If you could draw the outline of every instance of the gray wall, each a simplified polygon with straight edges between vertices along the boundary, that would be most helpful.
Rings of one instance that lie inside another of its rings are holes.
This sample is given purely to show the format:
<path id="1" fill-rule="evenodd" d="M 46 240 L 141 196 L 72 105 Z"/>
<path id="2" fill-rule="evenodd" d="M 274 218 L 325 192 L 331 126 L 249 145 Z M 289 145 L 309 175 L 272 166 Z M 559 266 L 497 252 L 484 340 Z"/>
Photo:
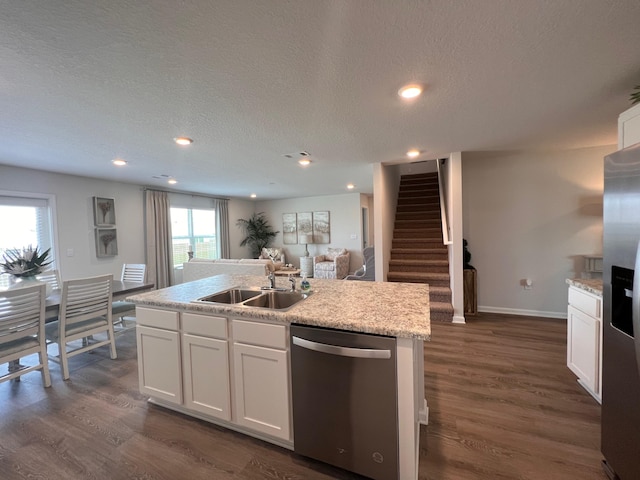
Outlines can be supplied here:
<path id="1" fill-rule="evenodd" d="M 349 194 L 307 197 L 282 200 L 256 201 L 256 212 L 264 212 L 274 228 L 280 232 L 271 245 L 284 247 L 287 257 L 287 262 L 299 266 L 299 257 L 304 254 L 304 244 L 283 245 L 282 236 L 282 213 L 290 213 L 324 211 L 330 211 L 330 221 L 331 235 L 329 244 L 308 245 L 308 251 L 311 256 L 324 253 L 328 247 L 345 248 L 350 251 L 350 274 L 359 268 L 363 263 L 361 243 L 362 241 L 361 198 L 359 193 L 349 193 Z"/>
<path id="2" fill-rule="evenodd" d="M 579 277 L 583 270 L 581 255 L 602 253 L 602 221 L 603 157 L 617 149 L 614 145 L 557 152 L 504 152 L 462 153 L 463 230 L 472 256 L 471 264 L 478 269 L 478 305 L 480 311 L 538 315 L 562 318 L 566 317 L 567 293 L 566 278 Z M 520 283 L 525 278 L 533 279 L 533 288 L 526 291 Z"/>
<path id="3" fill-rule="evenodd" d="M 123 263 L 145 263 L 144 245 L 143 190 L 141 186 L 130 184 L 0 165 L 0 190 L 55 194 L 57 234 L 57 265 L 63 279 L 67 279 L 111 273 L 119 279 Z M 114 257 L 96 258 L 93 219 L 92 201 L 93 195 L 115 199 L 116 221 L 118 236 L 118 255 Z M 233 257 L 239 258 L 247 255 L 238 245 L 240 241 L 240 233 L 233 225 L 236 218 L 246 217 L 253 212 L 254 202 L 242 199 L 231 199 L 229 203 L 231 253 Z M 73 249 L 73 256 L 66 256 L 69 249 Z"/>

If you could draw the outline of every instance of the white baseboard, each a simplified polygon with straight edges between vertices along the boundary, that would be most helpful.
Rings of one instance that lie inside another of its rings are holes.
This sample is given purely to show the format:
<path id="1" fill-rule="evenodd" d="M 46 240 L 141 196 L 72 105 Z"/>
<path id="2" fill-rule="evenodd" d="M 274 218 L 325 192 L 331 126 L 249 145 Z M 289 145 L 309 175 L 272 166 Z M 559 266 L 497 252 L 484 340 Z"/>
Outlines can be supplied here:
<path id="1" fill-rule="evenodd" d="M 567 318 L 567 312 L 555 312 L 531 310 L 506 308 L 502 307 L 478 306 L 478 311 L 482 313 L 493 313 L 526 316 L 542 317 L 547 318 L 561 319 L 566 320 Z"/>
<path id="2" fill-rule="evenodd" d="M 452 321 L 452 323 L 459 324 L 465 324 L 466 322 L 465 317 L 462 315 L 454 315 Z"/>

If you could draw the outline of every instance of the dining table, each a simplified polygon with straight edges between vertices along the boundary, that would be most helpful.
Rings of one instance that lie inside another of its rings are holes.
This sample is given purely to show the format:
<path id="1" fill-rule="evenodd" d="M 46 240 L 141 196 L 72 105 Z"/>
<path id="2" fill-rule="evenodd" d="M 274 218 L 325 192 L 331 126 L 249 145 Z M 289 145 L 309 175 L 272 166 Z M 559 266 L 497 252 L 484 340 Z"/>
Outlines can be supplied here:
<path id="1" fill-rule="evenodd" d="M 142 282 L 135 282 L 116 280 L 112 280 L 112 294 L 114 302 L 125 299 L 129 295 L 140 293 L 154 289 L 154 283 Z M 45 312 L 45 322 L 52 322 L 57 320 L 61 301 L 62 289 L 55 289 L 46 297 Z"/>

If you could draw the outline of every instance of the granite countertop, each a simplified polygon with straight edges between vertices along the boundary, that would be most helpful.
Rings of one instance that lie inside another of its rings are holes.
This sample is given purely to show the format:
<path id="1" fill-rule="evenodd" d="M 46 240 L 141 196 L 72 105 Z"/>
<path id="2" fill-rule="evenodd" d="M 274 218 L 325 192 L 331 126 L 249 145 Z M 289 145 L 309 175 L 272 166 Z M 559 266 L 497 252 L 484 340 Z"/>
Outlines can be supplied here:
<path id="1" fill-rule="evenodd" d="M 602 296 L 603 284 L 602 279 L 567 279 L 566 283 L 570 285 L 596 295 Z"/>
<path id="2" fill-rule="evenodd" d="M 142 306 L 159 307 L 184 311 L 223 315 L 285 323 L 296 323 L 358 332 L 428 340 L 431 334 L 430 323 L 429 286 L 424 284 L 309 279 L 313 294 L 287 311 L 282 311 L 223 304 L 192 303 L 198 298 L 233 287 L 259 287 L 269 284 L 265 276 L 228 275 L 218 275 L 146 293 L 129 296 L 126 300 Z M 288 278 L 276 277 L 276 287 L 290 287 Z"/>

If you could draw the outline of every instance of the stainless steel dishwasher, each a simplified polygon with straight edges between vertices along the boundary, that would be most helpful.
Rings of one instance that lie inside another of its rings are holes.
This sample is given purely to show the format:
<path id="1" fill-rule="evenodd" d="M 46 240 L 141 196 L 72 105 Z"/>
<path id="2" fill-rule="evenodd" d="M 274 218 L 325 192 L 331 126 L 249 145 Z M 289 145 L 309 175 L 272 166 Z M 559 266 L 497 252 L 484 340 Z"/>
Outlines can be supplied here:
<path id="1" fill-rule="evenodd" d="M 396 338 L 356 333 L 293 324 L 291 328 L 291 357 L 294 447 L 295 452 L 377 480 L 398 479 L 398 431 L 397 408 L 396 353 Z"/>

